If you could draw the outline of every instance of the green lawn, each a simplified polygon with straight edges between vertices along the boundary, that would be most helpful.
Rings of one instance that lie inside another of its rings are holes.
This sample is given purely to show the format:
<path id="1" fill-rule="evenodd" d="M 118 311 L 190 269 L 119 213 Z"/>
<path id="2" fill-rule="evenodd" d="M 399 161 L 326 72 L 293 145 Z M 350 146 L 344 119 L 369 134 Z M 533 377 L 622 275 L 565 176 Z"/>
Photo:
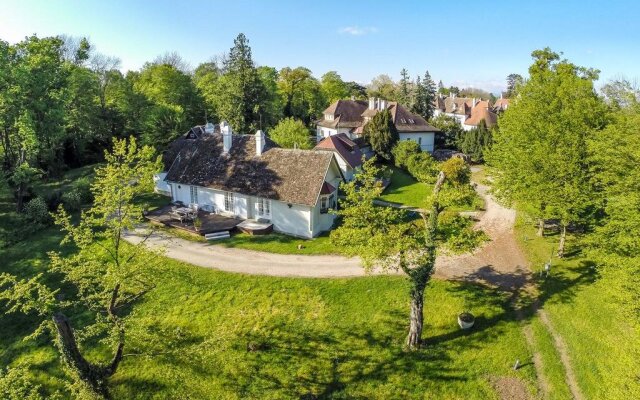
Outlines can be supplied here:
<path id="1" fill-rule="evenodd" d="M 213 245 L 218 245 L 230 248 L 239 248 L 251 250 L 282 254 L 298 254 L 311 255 L 338 254 L 340 250 L 331 243 L 328 233 L 312 239 L 302 239 L 278 233 L 274 233 L 266 235 L 253 236 L 243 233 L 233 234 L 231 238 L 213 242 L 209 242 Z M 302 248 L 298 249 L 299 244 Z"/>
<path id="2" fill-rule="evenodd" d="M 133 308 L 136 324 L 129 327 L 127 355 L 113 380 L 113 398 L 253 398 L 270 399 L 293 398 L 416 398 L 457 399 L 498 399 L 489 380 L 504 376 L 519 377 L 532 392 L 535 380 L 532 365 L 526 365 L 517 372 L 510 368 L 516 358 L 527 360 L 530 355 L 505 294 L 470 284 L 434 281 L 427 290 L 425 323 L 426 349 L 408 354 L 401 349 L 407 326 L 408 284 L 402 277 L 371 277 L 347 279 L 299 279 L 249 276 L 225 273 L 191 266 L 163 258 L 164 273 L 158 275 L 155 290 Z M 34 316 L 0 315 L 0 366 L 16 366 L 29 359 L 34 366 L 28 374 L 50 393 L 56 390 L 65 391 L 65 376 L 61 369 L 58 354 L 44 336 L 31 342 L 22 340 L 37 326 Z M 28 240 L 1 247 L 2 271 L 27 277 L 47 269 L 47 251 L 59 249 L 60 235 L 54 227 L 32 232 Z M 0 203 L 1 230 L 6 234 L 20 221 L 4 191 Z M 477 326 L 468 333 L 458 329 L 455 316 L 464 308 L 477 315 Z M 58 287 L 59 283 L 54 275 L 47 274 L 47 284 Z M 89 356 L 95 359 L 107 355 L 94 350 Z"/>
<path id="3" fill-rule="evenodd" d="M 432 186 L 417 181 L 409 174 L 400 168 L 387 166 L 392 172 L 390 185 L 385 190 L 380 198 L 386 201 L 411 207 L 422 208 L 425 206 L 425 200 L 428 196 Z M 454 207 L 449 208 L 449 210 L 458 212 L 463 211 L 472 211 L 481 210 L 484 206 L 484 202 L 479 196 L 475 196 L 470 203 Z"/>
<path id="4" fill-rule="evenodd" d="M 640 356 L 640 335 L 625 317 L 625 305 L 618 301 L 619 284 L 605 273 L 599 278 L 591 262 L 580 254 L 577 239 L 569 236 L 570 256 L 563 260 L 553 258 L 551 277 L 540 280 L 541 301 L 556 330 L 565 339 L 579 385 L 586 399 L 621 399 L 640 398 L 640 382 L 637 375 Z M 539 271 L 557 245 L 558 235 L 551 235 L 545 238 L 536 237 L 532 222 L 519 218 L 517 232 L 523 248 L 533 265 L 533 269 Z M 535 318 L 533 324 L 536 340 L 544 350 L 543 354 L 549 375 L 563 378 L 564 371 L 557 363 L 558 356 L 550 345 L 551 339 Z M 554 398 L 568 398 L 568 388 L 562 385 L 561 378 L 555 381 L 557 388 Z"/>
<path id="5" fill-rule="evenodd" d="M 389 202 L 396 203 L 412 207 L 416 207 L 420 208 L 424 206 L 424 202 L 429 192 L 429 188 L 426 184 L 418 182 L 410 175 L 401 169 L 394 167 L 387 167 L 392 170 L 391 181 L 381 197 L 381 199 Z"/>

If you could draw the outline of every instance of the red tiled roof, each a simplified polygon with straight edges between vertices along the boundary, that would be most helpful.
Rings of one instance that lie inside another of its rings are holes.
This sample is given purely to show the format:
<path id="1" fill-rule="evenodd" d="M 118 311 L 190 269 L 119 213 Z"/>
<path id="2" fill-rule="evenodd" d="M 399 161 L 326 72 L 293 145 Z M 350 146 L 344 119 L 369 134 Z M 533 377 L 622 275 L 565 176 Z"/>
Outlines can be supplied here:
<path id="1" fill-rule="evenodd" d="M 488 100 L 484 100 L 477 103 L 475 107 L 471 111 L 471 116 L 463 123 L 466 125 L 473 126 L 477 126 L 481 120 L 485 120 L 487 127 L 490 128 L 496 125 L 497 121 L 497 114 L 491 110 L 490 104 Z"/>
<path id="2" fill-rule="evenodd" d="M 343 133 L 330 136 L 324 139 L 316 145 L 315 149 L 320 150 L 329 150 L 334 151 L 340 155 L 353 169 L 362 164 L 362 154 L 357 144 L 350 139 Z"/>

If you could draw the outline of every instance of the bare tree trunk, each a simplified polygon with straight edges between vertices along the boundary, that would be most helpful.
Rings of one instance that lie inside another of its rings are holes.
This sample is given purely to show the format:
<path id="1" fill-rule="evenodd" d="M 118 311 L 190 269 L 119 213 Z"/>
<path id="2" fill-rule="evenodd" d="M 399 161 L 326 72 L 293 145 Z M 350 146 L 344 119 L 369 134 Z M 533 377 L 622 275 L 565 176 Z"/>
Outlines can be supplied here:
<path id="1" fill-rule="evenodd" d="M 538 225 L 537 236 L 542 237 L 544 236 L 544 229 L 545 223 L 544 219 L 540 218 L 538 221 Z"/>
<path id="2" fill-rule="evenodd" d="M 65 315 L 60 313 L 53 316 L 53 321 L 57 329 L 59 345 L 64 360 L 68 366 L 74 370 L 82 381 L 89 385 L 92 390 L 97 394 L 105 398 L 110 398 L 107 383 L 108 378 L 115 373 L 123 355 L 124 341 L 120 341 L 114 357 L 107 366 L 102 366 L 94 365 L 87 361 L 80 352 L 73 330 L 68 320 Z"/>
<path id="3" fill-rule="evenodd" d="M 421 291 L 420 288 L 414 287 L 411 292 L 410 317 L 410 321 L 409 332 L 406 341 L 406 345 L 411 351 L 419 348 L 421 344 L 423 325 L 423 315 L 424 287 Z"/>
<path id="4" fill-rule="evenodd" d="M 560 240 L 558 249 L 557 254 L 558 257 L 561 258 L 564 256 L 565 249 L 566 235 L 566 225 L 562 224 Z"/>

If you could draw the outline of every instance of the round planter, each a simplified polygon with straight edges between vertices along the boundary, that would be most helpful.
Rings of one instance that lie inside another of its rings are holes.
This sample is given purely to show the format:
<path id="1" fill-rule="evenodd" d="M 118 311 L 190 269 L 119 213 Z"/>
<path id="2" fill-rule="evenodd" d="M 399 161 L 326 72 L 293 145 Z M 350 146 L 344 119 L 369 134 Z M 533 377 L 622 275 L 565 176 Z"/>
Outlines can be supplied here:
<path id="1" fill-rule="evenodd" d="M 466 313 L 466 312 L 458 315 L 458 323 L 461 329 L 465 329 L 463 330 L 469 329 L 473 326 L 475 322 L 475 317 L 470 313 Z"/>

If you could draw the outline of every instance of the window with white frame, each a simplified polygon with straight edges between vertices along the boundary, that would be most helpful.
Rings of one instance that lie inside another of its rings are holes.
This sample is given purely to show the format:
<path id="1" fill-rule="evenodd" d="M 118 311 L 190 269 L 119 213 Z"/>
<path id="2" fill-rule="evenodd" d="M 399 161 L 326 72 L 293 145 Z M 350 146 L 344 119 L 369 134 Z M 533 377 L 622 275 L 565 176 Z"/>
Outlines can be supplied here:
<path id="1" fill-rule="evenodd" d="M 190 203 L 193 204 L 198 204 L 198 194 L 197 187 L 195 186 L 190 186 Z"/>
<path id="2" fill-rule="evenodd" d="M 271 208 L 270 199 L 258 198 L 256 201 L 256 216 L 259 218 L 264 218 L 269 219 L 271 216 Z"/>
<path id="3" fill-rule="evenodd" d="M 224 205 L 225 211 L 232 212 L 234 212 L 234 193 L 232 192 L 225 192 L 224 199 Z"/>
<path id="4" fill-rule="evenodd" d="M 324 195 L 320 196 L 320 212 L 324 214 L 328 213 L 329 209 L 336 209 L 336 199 L 334 194 L 333 193 L 329 195 Z"/>

